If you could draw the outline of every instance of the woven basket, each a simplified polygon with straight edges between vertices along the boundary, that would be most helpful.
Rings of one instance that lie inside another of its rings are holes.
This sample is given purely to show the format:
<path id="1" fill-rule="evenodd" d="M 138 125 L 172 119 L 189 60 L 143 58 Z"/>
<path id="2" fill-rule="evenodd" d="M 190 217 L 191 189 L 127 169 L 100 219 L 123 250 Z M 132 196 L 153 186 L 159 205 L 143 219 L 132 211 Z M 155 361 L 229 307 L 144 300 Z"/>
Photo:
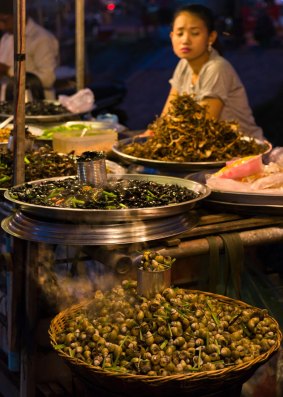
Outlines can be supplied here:
<path id="1" fill-rule="evenodd" d="M 280 347 L 282 336 L 278 323 L 272 318 L 268 316 L 276 326 L 276 332 L 277 336 L 275 344 L 266 352 L 260 355 L 254 359 L 238 365 L 233 365 L 222 369 L 210 371 L 204 371 L 166 376 L 151 376 L 112 372 L 90 365 L 79 359 L 73 358 L 64 352 L 56 349 L 58 353 L 78 376 L 87 383 L 95 387 L 95 385 L 107 391 L 118 393 L 119 395 L 132 396 L 135 392 L 135 397 L 144 395 L 168 397 L 175 395 L 182 396 L 193 395 L 194 397 L 205 396 L 235 396 L 234 389 L 240 390 L 242 384 L 250 378 L 259 366 L 265 363 Z M 51 344 L 54 348 L 57 344 L 55 337 L 65 329 L 65 325 L 69 318 L 72 317 L 86 308 L 92 301 L 87 301 L 80 304 L 75 305 L 59 313 L 52 321 L 49 330 L 49 335 L 51 340 Z M 246 303 L 220 295 L 199 291 L 190 290 L 190 293 L 200 293 L 218 300 L 225 303 L 236 305 L 244 309 L 253 307 Z"/>

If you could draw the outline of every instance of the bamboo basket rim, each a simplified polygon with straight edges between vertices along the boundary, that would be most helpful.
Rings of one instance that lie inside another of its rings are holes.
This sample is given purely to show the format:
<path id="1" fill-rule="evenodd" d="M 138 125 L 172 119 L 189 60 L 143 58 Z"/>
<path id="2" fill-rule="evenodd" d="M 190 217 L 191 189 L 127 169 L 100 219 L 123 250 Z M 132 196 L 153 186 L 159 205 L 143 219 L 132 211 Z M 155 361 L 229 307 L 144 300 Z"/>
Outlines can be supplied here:
<path id="1" fill-rule="evenodd" d="M 158 386 L 165 385 L 169 382 L 183 382 L 189 381 L 192 383 L 217 380 L 218 381 L 238 380 L 245 377 L 250 371 L 254 372 L 258 367 L 266 362 L 281 347 L 282 335 L 278 322 L 267 313 L 267 317 L 271 319 L 276 326 L 276 333 L 277 337 L 273 346 L 266 352 L 247 362 L 228 366 L 222 369 L 208 371 L 202 370 L 196 372 L 180 374 L 176 374 L 165 376 L 160 375 L 154 376 L 126 373 L 122 373 L 118 371 L 103 369 L 87 363 L 80 359 L 71 357 L 71 356 L 59 349 L 56 349 L 56 333 L 62 330 L 64 323 L 64 319 L 82 310 L 87 309 L 87 306 L 93 302 L 93 299 L 89 299 L 65 309 L 56 315 L 52 320 L 48 331 L 50 338 L 51 344 L 58 354 L 69 363 L 76 367 L 85 368 L 95 376 L 100 376 L 109 379 L 117 378 L 124 381 L 133 382 L 140 382 L 145 383 L 151 386 Z M 196 290 L 188 290 L 190 293 L 203 294 L 219 300 L 225 303 L 232 303 L 240 306 L 244 308 L 257 308 L 245 302 L 221 295 L 213 293 Z M 265 309 L 259 308 L 260 311 Z"/>

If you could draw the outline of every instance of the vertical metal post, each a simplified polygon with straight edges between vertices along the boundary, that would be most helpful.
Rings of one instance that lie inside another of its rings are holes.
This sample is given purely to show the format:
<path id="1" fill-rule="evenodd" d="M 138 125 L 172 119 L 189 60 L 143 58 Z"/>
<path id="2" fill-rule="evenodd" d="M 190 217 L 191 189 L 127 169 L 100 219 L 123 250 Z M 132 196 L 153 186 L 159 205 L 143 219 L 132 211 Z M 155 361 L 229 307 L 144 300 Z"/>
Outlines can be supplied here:
<path id="1" fill-rule="evenodd" d="M 76 0 L 76 79 L 77 91 L 84 88 L 85 81 L 84 71 L 85 73 L 85 14 L 85 0 Z"/>
<path id="2" fill-rule="evenodd" d="M 24 168 L 25 142 L 25 96 L 26 74 L 25 62 L 26 42 L 26 5 L 25 0 L 13 0 L 14 14 L 14 135 L 13 139 L 14 151 L 14 184 L 19 184 L 24 182 L 25 175 Z"/>

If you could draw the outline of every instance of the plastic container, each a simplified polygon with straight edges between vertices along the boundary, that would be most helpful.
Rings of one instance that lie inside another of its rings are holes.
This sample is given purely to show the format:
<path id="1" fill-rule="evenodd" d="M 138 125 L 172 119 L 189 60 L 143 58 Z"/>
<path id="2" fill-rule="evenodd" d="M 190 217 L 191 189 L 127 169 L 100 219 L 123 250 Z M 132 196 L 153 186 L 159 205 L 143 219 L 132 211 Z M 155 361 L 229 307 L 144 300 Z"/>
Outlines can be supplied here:
<path id="1" fill-rule="evenodd" d="M 262 155 L 257 155 L 255 156 L 249 156 L 234 160 L 226 163 L 226 166 L 224 167 L 215 174 L 213 175 L 221 178 L 238 179 L 246 177 L 255 174 L 259 173 L 263 170 Z"/>
<path id="2" fill-rule="evenodd" d="M 116 124 L 119 122 L 118 116 L 115 114 L 107 113 L 105 114 L 101 114 L 97 115 L 96 120 L 98 121 L 107 122 L 111 123 Z"/>
<path id="3" fill-rule="evenodd" d="M 96 129 L 94 130 L 88 130 L 83 137 L 81 135 L 81 131 L 70 131 L 54 133 L 53 138 L 53 148 L 56 152 L 63 153 L 69 153 L 73 151 L 76 155 L 80 155 L 86 151 L 103 151 L 107 153 L 111 151 L 113 145 L 117 142 L 118 136 L 116 129 Z"/>

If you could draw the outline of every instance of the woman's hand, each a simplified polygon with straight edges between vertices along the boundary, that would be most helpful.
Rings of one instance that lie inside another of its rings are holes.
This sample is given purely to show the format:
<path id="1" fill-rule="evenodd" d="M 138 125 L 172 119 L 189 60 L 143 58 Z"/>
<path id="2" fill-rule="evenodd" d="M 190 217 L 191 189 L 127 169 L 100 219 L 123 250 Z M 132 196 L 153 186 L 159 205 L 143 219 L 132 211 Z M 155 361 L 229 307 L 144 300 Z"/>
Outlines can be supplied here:
<path id="1" fill-rule="evenodd" d="M 151 130 L 147 129 L 146 131 L 141 134 L 138 135 L 138 137 L 150 137 L 154 136 L 154 132 Z"/>

